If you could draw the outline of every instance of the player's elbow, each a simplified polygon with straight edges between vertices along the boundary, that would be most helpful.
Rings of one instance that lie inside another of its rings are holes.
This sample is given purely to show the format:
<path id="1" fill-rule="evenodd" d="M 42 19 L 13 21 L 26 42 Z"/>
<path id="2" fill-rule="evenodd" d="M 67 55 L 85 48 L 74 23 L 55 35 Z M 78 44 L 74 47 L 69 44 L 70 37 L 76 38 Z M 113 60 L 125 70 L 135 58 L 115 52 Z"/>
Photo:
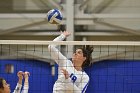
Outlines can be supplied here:
<path id="1" fill-rule="evenodd" d="M 51 51 L 52 45 L 48 45 L 48 51 Z"/>
<path id="2" fill-rule="evenodd" d="M 54 45 L 48 45 L 48 51 L 51 51 L 56 49 Z"/>

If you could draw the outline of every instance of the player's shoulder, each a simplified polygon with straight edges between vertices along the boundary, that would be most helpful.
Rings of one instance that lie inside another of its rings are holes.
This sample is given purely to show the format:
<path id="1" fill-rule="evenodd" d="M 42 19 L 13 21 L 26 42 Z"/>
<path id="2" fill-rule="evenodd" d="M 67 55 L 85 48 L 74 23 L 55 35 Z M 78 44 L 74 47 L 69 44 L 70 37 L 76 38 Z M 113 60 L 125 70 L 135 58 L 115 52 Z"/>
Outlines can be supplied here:
<path id="1" fill-rule="evenodd" d="M 85 71 L 83 71 L 83 75 L 84 79 L 88 79 L 89 81 L 89 77 Z"/>

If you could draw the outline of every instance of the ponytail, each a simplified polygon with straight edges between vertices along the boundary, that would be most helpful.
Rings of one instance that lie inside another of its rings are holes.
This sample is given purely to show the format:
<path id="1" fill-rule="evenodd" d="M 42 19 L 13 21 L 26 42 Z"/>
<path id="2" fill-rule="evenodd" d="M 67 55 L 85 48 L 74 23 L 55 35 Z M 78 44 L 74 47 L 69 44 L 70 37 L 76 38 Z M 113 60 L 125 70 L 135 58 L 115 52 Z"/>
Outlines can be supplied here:
<path id="1" fill-rule="evenodd" d="M 91 47 L 88 45 L 84 46 L 83 46 L 82 50 L 83 52 L 83 56 L 87 58 L 86 59 L 83 63 L 82 65 L 82 69 L 86 68 L 86 67 L 90 66 L 92 58 L 93 47 Z"/>

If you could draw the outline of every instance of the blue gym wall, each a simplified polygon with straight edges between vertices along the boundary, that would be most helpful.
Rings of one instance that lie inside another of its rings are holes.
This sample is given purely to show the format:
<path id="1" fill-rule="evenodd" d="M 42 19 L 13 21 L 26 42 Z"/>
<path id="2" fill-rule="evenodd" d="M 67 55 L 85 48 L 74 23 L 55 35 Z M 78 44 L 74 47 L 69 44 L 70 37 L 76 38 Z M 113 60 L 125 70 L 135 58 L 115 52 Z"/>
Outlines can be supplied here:
<path id="1" fill-rule="evenodd" d="M 87 93 L 140 93 L 140 61 L 134 61 L 118 60 L 107 60 L 105 61 L 101 61 L 103 62 L 96 63 L 93 65 L 88 69 L 86 69 L 86 70 L 90 77 L 90 82 L 89 86 L 87 90 Z"/>
<path id="2" fill-rule="evenodd" d="M 53 85 L 52 87 L 52 85 L 54 82 L 55 77 L 52 77 L 51 72 L 51 66 L 47 63 L 34 60 L 0 60 L 0 77 L 4 77 L 8 82 L 10 85 L 12 91 L 13 91 L 16 85 L 18 80 L 17 76 L 17 72 L 20 71 L 29 71 L 31 75 L 30 74 L 29 82 L 30 86 L 29 84 L 30 90 L 29 88 L 29 93 L 51 93 Z M 14 66 L 14 72 L 16 73 L 12 74 L 6 74 L 4 70 L 5 64 L 13 64 Z"/>
<path id="3" fill-rule="evenodd" d="M 140 93 L 140 70 L 139 72 L 140 66 L 140 61 L 136 61 L 118 60 L 106 60 L 101 62 L 95 63 L 90 67 L 86 69 L 86 71 L 90 77 L 90 82 L 86 93 Z M 29 93 L 52 93 L 52 91 L 53 85 L 57 77 L 58 76 L 51 76 L 51 66 L 47 63 L 34 60 L 0 60 L 0 77 L 4 77 L 10 84 L 12 90 L 12 92 L 15 87 L 17 82 L 17 75 L 15 74 L 20 70 L 25 71 L 29 71 L 31 74 L 29 81 L 30 85 Z M 15 68 L 14 71 L 15 73 L 13 74 L 6 74 L 4 70 L 5 63 L 6 64 L 13 64 Z"/>

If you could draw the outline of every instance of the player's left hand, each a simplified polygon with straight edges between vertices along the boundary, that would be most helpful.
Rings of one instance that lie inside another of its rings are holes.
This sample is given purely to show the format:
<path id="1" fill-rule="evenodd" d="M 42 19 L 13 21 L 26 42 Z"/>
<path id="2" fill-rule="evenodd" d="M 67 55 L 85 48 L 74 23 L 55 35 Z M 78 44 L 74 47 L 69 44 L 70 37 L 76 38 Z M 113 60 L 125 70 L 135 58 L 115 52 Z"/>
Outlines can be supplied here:
<path id="1" fill-rule="evenodd" d="M 63 74 L 64 74 L 65 78 L 66 79 L 70 78 L 69 77 L 68 71 L 65 69 L 61 69 Z"/>
<path id="2" fill-rule="evenodd" d="M 23 78 L 23 76 L 24 72 L 20 71 L 17 73 L 17 75 L 21 81 Z"/>

